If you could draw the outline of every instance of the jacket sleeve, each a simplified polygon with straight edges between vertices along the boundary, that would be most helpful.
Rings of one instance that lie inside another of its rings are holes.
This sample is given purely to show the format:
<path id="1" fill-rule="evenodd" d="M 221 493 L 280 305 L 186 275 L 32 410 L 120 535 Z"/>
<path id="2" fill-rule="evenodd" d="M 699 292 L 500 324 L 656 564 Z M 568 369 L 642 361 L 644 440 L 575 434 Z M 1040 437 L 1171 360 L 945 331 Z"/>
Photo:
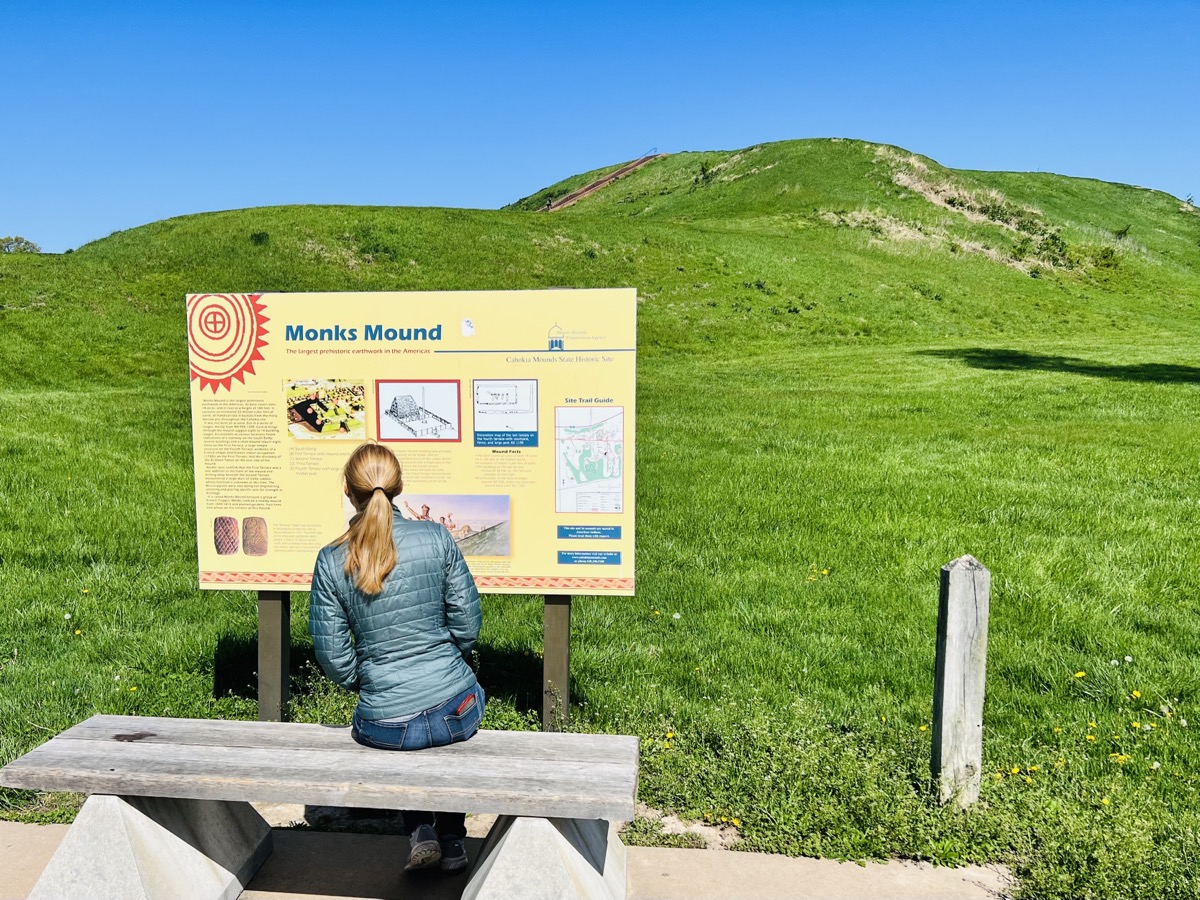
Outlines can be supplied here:
<path id="1" fill-rule="evenodd" d="M 330 554 L 323 552 L 318 556 L 314 572 L 310 597 L 309 628 L 317 661 L 327 676 L 341 687 L 356 691 L 358 687 L 357 657 L 351 639 L 350 625 L 344 605 L 336 590 L 336 575 L 331 570 Z"/>
<path id="2" fill-rule="evenodd" d="M 480 598 L 473 578 L 457 545 L 445 529 L 439 529 L 444 537 L 446 558 L 445 603 L 448 629 L 461 653 L 465 656 L 474 648 L 480 633 L 482 618 Z"/>

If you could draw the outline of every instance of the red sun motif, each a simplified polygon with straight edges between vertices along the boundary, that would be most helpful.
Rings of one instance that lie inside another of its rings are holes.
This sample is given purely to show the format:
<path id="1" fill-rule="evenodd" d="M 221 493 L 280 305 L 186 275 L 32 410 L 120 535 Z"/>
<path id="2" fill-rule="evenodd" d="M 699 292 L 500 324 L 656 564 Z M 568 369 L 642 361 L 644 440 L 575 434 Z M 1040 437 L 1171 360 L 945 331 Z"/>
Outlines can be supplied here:
<path id="1" fill-rule="evenodd" d="M 191 379 L 200 381 L 200 390 L 211 386 L 214 395 L 220 386 L 229 391 L 234 378 L 244 384 L 245 374 L 256 374 L 252 363 L 264 359 L 259 350 L 268 344 L 264 337 L 268 332 L 264 325 L 270 320 L 263 315 L 266 306 L 259 302 L 262 294 L 198 294 L 188 298 L 188 342 Z"/>

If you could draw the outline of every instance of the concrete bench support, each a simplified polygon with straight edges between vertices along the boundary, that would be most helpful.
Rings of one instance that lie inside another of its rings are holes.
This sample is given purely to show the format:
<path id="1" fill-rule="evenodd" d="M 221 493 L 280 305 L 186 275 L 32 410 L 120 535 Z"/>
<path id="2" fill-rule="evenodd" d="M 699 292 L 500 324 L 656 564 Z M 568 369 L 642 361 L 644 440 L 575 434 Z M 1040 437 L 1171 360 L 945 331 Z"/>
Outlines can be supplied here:
<path id="1" fill-rule="evenodd" d="M 626 848 L 619 839 L 616 823 L 595 820 L 502 816 L 497 821 L 487 837 L 463 895 L 464 900 L 570 900 L 625 900 L 627 881 Z"/>
<path id="2" fill-rule="evenodd" d="M 271 851 L 271 830 L 249 803 L 145 797 L 122 797 L 98 794 L 90 796 L 29 897 L 34 900 L 235 900 Z"/>

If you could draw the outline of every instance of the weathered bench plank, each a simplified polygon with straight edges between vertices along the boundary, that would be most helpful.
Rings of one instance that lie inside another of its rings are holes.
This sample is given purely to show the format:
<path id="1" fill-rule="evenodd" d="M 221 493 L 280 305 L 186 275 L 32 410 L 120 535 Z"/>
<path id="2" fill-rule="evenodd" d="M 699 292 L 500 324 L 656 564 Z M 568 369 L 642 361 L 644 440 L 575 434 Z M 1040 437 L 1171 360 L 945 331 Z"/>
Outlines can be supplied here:
<path id="1" fill-rule="evenodd" d="M 407 808 L 620 821 L 633 819 L 637 776 L 637 738 L 619 736 L 500 732 L 482 732 L 469 741 L 428 751 L 392 752 L 364 748 L 353 741 L 348 730 L 309 725 L 103 716 L 79 724 L 0 770 L 0 785 L 42 790 L 70 790 L 130 796 L 166 796 L 190 799 L 304 803 L 317 805 Z"/>
<path id="2" fill-rule="evenodd" d="M 327 749 L 370 754 L 380 752 L 353 742 L 348 726 L 329 726 L 316 724 L 95 715 L 58 735 L 54 740 L 114 740 L 120 742 L 190 744 L 209 746 L 303 749 Z M 534 732 L 481 731 L 471 740 L 436 749 L 438 753 L 462 754 L 473 757 L 500 756 L 607 763 L 637 764 L 637 739 L 625 736 Z"/>

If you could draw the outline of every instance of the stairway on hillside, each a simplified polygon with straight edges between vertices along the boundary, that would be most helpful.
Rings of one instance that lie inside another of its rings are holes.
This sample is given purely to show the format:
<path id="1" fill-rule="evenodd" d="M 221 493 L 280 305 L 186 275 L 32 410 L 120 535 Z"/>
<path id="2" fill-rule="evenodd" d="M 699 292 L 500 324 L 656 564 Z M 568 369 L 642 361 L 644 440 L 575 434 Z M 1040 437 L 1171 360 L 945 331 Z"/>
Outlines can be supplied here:
<path id="1" fill-rule="evenodd" d="M 582 199 L 598 191 L 624 176 L 656 160 L 666 157 L 667 153 L 656 153 L 652 152 L 626 164 L 602 177 L 572 192 L 549 203 L 542 211 L 553 212 L 573 205 Z"/>

